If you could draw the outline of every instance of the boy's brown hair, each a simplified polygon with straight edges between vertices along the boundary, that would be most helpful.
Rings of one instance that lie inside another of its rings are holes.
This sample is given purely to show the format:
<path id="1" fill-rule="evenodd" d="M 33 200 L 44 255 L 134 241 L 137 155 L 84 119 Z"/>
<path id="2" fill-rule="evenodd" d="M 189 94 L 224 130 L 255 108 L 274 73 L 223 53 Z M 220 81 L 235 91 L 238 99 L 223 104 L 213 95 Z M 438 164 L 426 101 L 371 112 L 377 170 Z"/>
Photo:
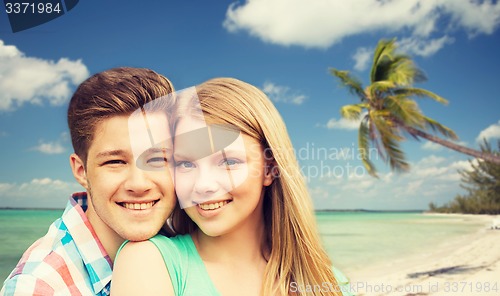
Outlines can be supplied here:
<path id="1" fill-rule="evenodd" d="M 167 78 L 149 69 L 124 67 L 119 67 L 95 74 L 83 82 L 77 89 L 71 99 L 68 109 L 67 117 L 74 151 L 82 160 L 86 165 L 88 153 L 88 150 L 92 142 L 96 126 L 103 120 L 114 116 L 123 115 L 128 115 L 147 104 L 174 91 L 173 85 Z M 170 99 L 165 102 L 173 104 Z M 165 109 L 170 106 L 164 106 Z"/>

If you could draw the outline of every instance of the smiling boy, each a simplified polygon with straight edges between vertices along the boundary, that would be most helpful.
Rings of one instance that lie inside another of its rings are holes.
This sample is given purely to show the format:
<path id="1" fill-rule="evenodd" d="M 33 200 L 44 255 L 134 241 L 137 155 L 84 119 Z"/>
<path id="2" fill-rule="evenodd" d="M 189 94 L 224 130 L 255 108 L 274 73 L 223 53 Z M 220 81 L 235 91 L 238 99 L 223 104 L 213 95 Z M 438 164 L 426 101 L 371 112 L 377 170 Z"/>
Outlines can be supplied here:
<path id="1" fill-rule="evenodd" d="M 143 147 L 132 141 L 133 133 L 148 134 L 150 139 L 169 139 L 168 111 L 175 103 L 166 95 L 174 91 L 169 80 L 151 70 L 135 68 L 116 68 L 93 75 L 80 85 L 71 99 L 68 110 L 68 121 L 74 152 L 70 157 L 70 164 L 74 177 L 87 191 L 72 195 L 62 216 L 51 225 L 47 234 L 35 242 L 24 254 L 16 267 L 4 283 L 0 295 L 109 295 L 113 260 L 120 245 L 126 240 L 139 241 L 152 237 L 162 228 L 175 205 L 174 185 L 166 163 L 172 148 L 169 140 L 160 145 L 152 143 L 142 143 Z M 131 114 L 138 109 L 142 109 L 144 118 L 138 118 L 139 122 L 147 121 L 146 127 L 152 126 L 161 128 L 136 130 L 131 123 Z M 143 148 L 142 160 L 146 165 L 155 168 L 149 170 L 137 165 L 137 147 Z M 144 106 L 149 106 L 147 117 Z"/>

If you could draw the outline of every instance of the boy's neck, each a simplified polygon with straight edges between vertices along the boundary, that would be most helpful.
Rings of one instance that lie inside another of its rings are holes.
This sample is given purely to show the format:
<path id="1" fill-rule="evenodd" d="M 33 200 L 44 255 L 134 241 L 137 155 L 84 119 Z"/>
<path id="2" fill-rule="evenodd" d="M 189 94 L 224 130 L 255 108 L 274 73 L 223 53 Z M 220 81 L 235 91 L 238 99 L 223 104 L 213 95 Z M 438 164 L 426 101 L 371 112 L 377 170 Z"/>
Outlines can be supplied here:
<path id="1" fill-rule="evenodd" d="M 126 240 L 121 237 L 118 234 L 101 222 L 96 224 L 96 219 L 100 219 L 95 212 L 89 211 L 87 209 L 86 214 L 100 242 L 108 255 L 112 261 L 114 261 L 116 254 L 121 244 Z"/>

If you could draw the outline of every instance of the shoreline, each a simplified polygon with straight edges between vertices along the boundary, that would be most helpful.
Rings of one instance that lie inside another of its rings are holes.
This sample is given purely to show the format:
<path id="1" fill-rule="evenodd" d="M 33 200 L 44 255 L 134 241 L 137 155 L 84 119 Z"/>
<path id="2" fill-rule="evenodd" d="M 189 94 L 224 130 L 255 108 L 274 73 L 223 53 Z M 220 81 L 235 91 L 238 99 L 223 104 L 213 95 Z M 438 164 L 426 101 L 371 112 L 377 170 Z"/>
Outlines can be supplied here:
<path id="1" fill-rule="evenodd" d="M 428 213 L 424 215 L 434 215 L 459 218 L 479 223 L 483 226 L 475 232 L 441 243 L 431 252 L 400 258 L 396 258 L 392 261 L 358 270 L 353 270 L 347 273 L 350 279 L 352 292 L 358 296 L 369 295 L 416 295 L 500 295 L 500 230 L 490 230 L 494 218 L 499 220 L 500 216 L 488 215 L 481 215 Z"/>

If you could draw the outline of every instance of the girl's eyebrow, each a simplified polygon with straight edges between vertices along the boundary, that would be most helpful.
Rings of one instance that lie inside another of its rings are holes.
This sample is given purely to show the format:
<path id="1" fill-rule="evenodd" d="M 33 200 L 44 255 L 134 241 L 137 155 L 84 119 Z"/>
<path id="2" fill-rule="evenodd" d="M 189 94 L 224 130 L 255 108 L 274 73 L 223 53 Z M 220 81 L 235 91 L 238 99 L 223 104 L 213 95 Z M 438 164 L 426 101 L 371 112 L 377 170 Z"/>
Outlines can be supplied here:
<path id="1" fill-rule="evenodd" d="M 224 149 L 220 151 L 222 152 L 226 155 L 244 155 L 247 156 L 246 149 Z"/>
<path id="2" fill-rule="evenodd" d="M 177 151 L 173 153 L 173 158 L 175 159 L 186 160 L 195 161 L 208 156 L 216 155 L 225 159 L 232 158 L 245 158 L 246 160 L 247 155 L 246 150 L 242 149 L 241 150 L 237 149 L 224 149 L 217 152 L 213 153 L 209 155 L 203 155 L 200 158 L 198 153 L 194 154 L 194 155 L 190 153 L 192 151 Z"/>
<path id="3" fill-rule="evenodd" d="M 168 154 L 172 152 L 173 150 L 173 149 L 169 147 L 170 148 L 160 148 L 154 147 L 146 150 L 146 152 L 151 153 L 161 153 Z"/>
<path id="4" fill-rule="evenodd" d="M 234 142 L 240 135 L 241 131 L 215 124 L 213 124 L 179 134 L 174 136 L 174 155 L 184 156 L 188 156 L 192 159 L 200 159 L 218 152 L 224 149 Z M 176 151 L 182 151 L 185 154 L 180 154 Z"/>

